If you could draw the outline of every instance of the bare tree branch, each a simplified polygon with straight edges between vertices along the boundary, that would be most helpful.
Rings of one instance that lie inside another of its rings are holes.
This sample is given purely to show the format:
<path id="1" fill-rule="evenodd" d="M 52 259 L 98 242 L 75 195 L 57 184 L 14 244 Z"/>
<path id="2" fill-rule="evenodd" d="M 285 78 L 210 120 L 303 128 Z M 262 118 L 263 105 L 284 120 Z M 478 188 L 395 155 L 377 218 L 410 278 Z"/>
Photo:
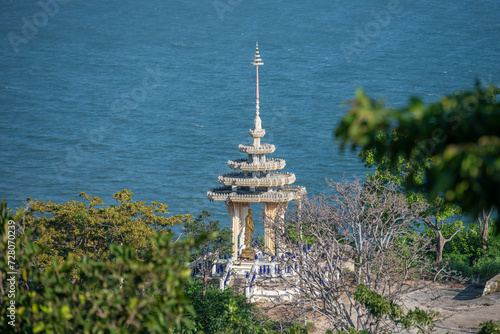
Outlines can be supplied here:
<path id="1" fill-rule="evenodd" d="M 409 204 L 397 186 L 374 181 L 363 183 L 358 180 L 352 182 L 328 183 L 334 194 L 330 196 L 323 195 L 304 198 L 290 212 L 276 215 L 285 219 L 274 219 L 272 227 L 277 238 L 276 242 L 278 254 L 277 259 L 283 283 L 294 281 L 293 287 L 298 291 L 298 296 L 292 303 L 294 308 L 301 308 L 310 310 L 325 317 L 329 322 L 332 329 L 339 331 L 352 327 L 358 330 L 366 329 L 372 332 L 382 332 L 396 326 L 387 318 L 373 316 L 368 309 L 354 299 L 354 293 L 359 283 L 365 284 L 370 289 L 391 301 L 398 301 L 403 293 L 424 286 L 423 274 L 429 275 L 431 270 L 427 257 L 429 250 L 429 238 L 415 232 L 413 227 L 425 208 L 423 203 Z"/>

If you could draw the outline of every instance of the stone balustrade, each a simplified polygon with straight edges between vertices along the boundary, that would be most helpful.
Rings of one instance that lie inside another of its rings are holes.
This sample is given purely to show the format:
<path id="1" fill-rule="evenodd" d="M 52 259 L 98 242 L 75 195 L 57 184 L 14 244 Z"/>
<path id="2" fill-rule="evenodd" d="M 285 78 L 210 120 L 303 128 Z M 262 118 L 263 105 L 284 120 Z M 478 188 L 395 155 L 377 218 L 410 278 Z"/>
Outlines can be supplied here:
<path id="1" fill-rule="evenodd" d="M 249 154 L 270 154 L 274 152 L 275 150 L 275 146 L 271 144 L 261 144 L 260 146 L 256 147 L 252 145 L 246 145 L 240 144 L 238 148 L 240 153 Z"/>
<path id="2" fill-rule="evenodd" d="M 286 165 L 286 161 L 283 159 L 268 159 L 264 162 L 253 163 L 249 163 L 247 159 L 239 159 L 235 160 L 228 160 L 228 167 L 235 170 L 252 171 L 265 171 L 278 170 L 283 169 Z"/>
<path id="3" fill-rule="evenodd" d="M 244 191 L 232 192 L 230 188 L 222 187 L 213 189 L 207 192 L 207 197 L 213 201 L 226 201 L 250 203 L 267 202 L 287 202 L 298 199 L 306 194 L 306 188 L 299 186 L 287 186 L 289 187 L 284 187 L 278 191 L 261 192 L 255 191 L 257 192 Z"/>
<path id="4" fill-rule="evenodd" d="M 262 177 L 256 177 L 254 178 L 246 176 L 245 173 L 230 173 L 228 174 L 220 175 L 218 178 L 219 183 L 228 186 L 236 186 L 259 187 L 275 187 L 293 184 L 296 179 L 295 175 L 292 173 L 271 173 L 266 175 Z"/>

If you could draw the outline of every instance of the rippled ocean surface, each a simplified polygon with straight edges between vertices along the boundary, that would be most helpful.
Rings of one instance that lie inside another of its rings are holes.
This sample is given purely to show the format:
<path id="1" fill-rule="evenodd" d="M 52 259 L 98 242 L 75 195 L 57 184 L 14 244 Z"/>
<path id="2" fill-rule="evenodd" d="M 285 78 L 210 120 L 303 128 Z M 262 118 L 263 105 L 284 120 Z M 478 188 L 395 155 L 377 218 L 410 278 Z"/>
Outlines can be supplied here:
<path id="1" fill-rule="evenodd" d="M 263 141 L 275 144 L 277 149 L 273 156 L 287 159 L 286 171 L 296 173 L 296 184 L 305 186 L 309 193 L 328 192 L 325 178 L 362 177 L 367 173 L 354 150 L 341 151 L 333 140 L 332 131 L 348 108 L 344 102 L 353 97 L 356 87 L 363 87 L 371 97 L 384 97 L 390 106 L 404 105 L 410 96 L 419 96 L 431 103 L 442 95 L 473 87 L 475 79 L 487 84 L 500 82 L 499 0 L 432 1 L 428 0 L 291 1 L 193 0 L 161 1 L 43 1 L 0 0 L 0 197 L 6 199 L 10 207 L 18 208 L 25 197 L 60 202 L 78 199 L 79 192 L 102 197 L 110 205 L 112 193 L 126 188 L 134 191 L 134 200 L 167 202 L 171 214 L 190 213 L 197 214 L 206 209 L 228 226 L 228 216 L 223 203 L 207 201 L 206 190 L 217 186 L 217 175 L 228 172 L 227 159 L 245 157 L 237 151 L 238 144 L 252 142 L 248 132 L 254 116 L 255 70 L 250 64 L 257 40 L 264 65 L 260 69 L 260 101 L 262 122 L 267 134 Z"/>

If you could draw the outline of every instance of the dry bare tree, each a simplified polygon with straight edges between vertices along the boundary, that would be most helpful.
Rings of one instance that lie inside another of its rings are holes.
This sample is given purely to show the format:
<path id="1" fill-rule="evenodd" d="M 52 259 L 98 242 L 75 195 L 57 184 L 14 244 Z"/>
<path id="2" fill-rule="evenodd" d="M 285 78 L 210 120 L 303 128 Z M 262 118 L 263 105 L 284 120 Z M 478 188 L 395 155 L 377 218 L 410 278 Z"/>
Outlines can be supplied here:
<path id="1" fill-rule="evenodd" d="M 385 316 L 375 316 L 366 305 L 357 301 L 353 293 L 361 283 L 390 302 L 398 302 L 402 294 L 416 287 L 428 264 L 426 255 L 429 250 L 429 239 L 414 231 L 413 227 L 415 222 L 424 210 L 423 204 L 417 203 L 409 204 L 396 186 L 375 181 L 363 183 L 357 180 L 352 182 L 345 181 L 338 183 L 328 182 L 334 194 L 330 196 L 322 195 L 303 199 L 280 220 L 274 220 L 273 225 L 276 234 L 277 256 L 281 269 L 280 273 L 285 274 L 288 281 L 292 280 L 298 296 L 290 307 L 307 309 L 326 318 L 332 328 L 338 331 L 353 328 L 378 333 L 395 326 L 394 318 L 390 320 Z"/>
<path id="2" fill-rule="evenodd" d="M 486 209 L 482 209 L 482 217 L 481 217 L 478 212 L 477 218 L 479 225 L 481 240 L 482 245 L 482 249 L 487 252 L 487 241 L 488 233 L 489 221 L 493 211 L 494 207 L 493 206 L 487 211 Z"/>

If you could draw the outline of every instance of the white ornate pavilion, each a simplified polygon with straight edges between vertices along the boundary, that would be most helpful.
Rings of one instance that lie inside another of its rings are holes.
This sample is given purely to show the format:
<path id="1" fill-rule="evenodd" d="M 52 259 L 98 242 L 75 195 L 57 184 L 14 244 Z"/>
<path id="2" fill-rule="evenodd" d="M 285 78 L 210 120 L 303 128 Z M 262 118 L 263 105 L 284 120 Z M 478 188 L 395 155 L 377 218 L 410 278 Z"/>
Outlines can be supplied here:
<path id="1" fill-rule="evenodd" d="M 286 163 L 284 159 L 272 159 L 266 158 L 266 154 L 272 154 L 275 150 L 275 145 L 260 142 L 265 135 L 265 131 L 262 127 L 259 110 L 259 83 L 258 70 L 259 66 L 264 65 L 260 57 L 257 43 L 255 57 L 251 63 L 256 67 L 256 111 L 253 129 L 248 130 L 254 144 L 246 145 L 239 144 L 239 152 L 248 154 L 248 158 L 227 161 L 230 169 L 238 171 L 218 176 L 218 181 L 223 186 L 207 191 L 207 197 L 213 201 L 224 201 L 230 217 L 233 235 L 232 240 L 233 244 L 232 257 L 236 259 L 242 256 L 246 247 L 245 240 L 246 222 L 248 222 L 250 203 L 263 203 L 265 248 L 267 254 L 275 255 L 275 237 L 271 225 L 277 214 L 283 214 L 289 202 L 301 198 L 306 192 L 306 188 L 299 186 L 290 186 L 296 179 L 294 173 L 287 173 L 277 172 L 285 167 Z"/>

